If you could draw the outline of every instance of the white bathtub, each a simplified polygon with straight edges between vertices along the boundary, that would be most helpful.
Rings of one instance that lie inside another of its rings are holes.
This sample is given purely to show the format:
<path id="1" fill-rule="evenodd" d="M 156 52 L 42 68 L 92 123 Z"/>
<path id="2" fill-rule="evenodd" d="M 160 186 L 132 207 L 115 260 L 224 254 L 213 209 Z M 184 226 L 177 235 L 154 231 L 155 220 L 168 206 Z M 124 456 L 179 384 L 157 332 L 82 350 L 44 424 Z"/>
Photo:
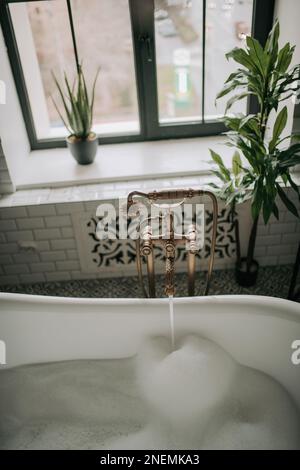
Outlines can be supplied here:
<path id="1" fill-rule="evenodd" d="M 134 355 L 146 335 L 169 335 L 168 299 L 95 299 L 61 298 L 18 294 L 0 293 L 0 339 L 6 343 L 6 359 L 8 368 L 24 364 L 80 359 L 109 358 L 122 358 Z M 220 345 L 242 364 L 258 369 L 270 375 L 283 385 L 293 398 L 300 410 L 300 366 L 293 365 L 291 358 L 293 351 L 291 346 L 294 341 L 300 339 L 300 305 L 289 301 L 267 297 L 249 296 L 212 296 L 199 298 L 174 298 L 176 333 L 177 337 L 187 333 L 195 333 L 212 340 Z"/>

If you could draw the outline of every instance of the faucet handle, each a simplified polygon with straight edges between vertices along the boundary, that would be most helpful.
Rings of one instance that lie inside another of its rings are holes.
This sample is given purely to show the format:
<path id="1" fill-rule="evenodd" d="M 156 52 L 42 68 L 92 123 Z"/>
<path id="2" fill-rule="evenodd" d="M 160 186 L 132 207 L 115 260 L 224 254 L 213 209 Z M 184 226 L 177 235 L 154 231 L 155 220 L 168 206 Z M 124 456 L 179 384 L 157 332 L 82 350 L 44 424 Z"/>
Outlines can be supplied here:
<path id="1" fill-rule="evenodd" d="M 186 233 L 187 245 L 187 250 L 194 254 L 200 250 L 200 242 L 196 226 L 195 224 L 191 224 L 188 228 L 187 235 Z"/>
<path id="2" fill-rule="evenodd" d="M 144 229 L 142 230 L 141 235 L 142 242 L 141 253 L 142 255 L 147 256 L 152 252 L 152 228 L 150 225 L 146 225 Z"/>

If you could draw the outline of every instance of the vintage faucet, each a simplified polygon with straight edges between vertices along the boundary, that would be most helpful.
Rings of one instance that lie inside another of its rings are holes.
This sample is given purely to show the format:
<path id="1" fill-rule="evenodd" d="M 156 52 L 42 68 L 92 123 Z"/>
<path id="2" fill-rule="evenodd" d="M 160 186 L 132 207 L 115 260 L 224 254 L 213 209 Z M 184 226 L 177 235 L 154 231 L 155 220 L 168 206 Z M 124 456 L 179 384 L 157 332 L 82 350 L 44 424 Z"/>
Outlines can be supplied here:
<path id="1" fill-rule="evenodd" d="M 175 292 L 174 280 L 175 266 L 176 246 L 185 243 L 187 250 L 188 290 L 189 296 L 193 296 L 195 292 L 195 273 L 196 267 L 195 258 L 196 254 L 199 250 L 199 234 L 195 223 L 190 223 L 186 234 L 176 234 L 174 227 L 174 215 L 170 209 L 181 206 L 187 199 L 191 199 L 195 197 L 200 197 L 207 196 L 211 199 L 213 207 L 213 221 L 211 241 L 211 252 L 208 267 L 204 295 L 208 294 L 214 259 L 214 255 L 216 242 L 217 220 L 218 209 L 217 200 L 213 193 L 209 191 L 188 189 L 189 190 L 172 190 L 154 191 L 149 193 L 145 193 L 138 191 L 134 191 L 129 194 L 127 200 L 127 213 L 129 218 L 138 217 L 142 217 L 139 208 L 139 203 L 145 199 L 152 206 L 166 209 L 168 213 L 164 216 L 159 215 L 157 218 L 160 224 L 165 221 L 166 228 L 164 232 L 154 235 L 151 223 L 154 217 L 148 216 L 139 221 L 138 228 L 139 235 L 136 240 L 136 258 L 138 275 L 144 297 L 156 297 L 155 280 L 154 247 L 158 245 L 162 247 L 165 255 L 165 294 L 168 296 L 174 296 Z M 146 258 L 148 281 L 148 293 L 144 285 L 142 266 L 142 257 Z M 159 205 L 157 201 L 175 201 L 177 200 L 181 201 L 174 204 L 165 204 Z M 138 209 L 134 212 L 130 209 L 136 205 Z"/>

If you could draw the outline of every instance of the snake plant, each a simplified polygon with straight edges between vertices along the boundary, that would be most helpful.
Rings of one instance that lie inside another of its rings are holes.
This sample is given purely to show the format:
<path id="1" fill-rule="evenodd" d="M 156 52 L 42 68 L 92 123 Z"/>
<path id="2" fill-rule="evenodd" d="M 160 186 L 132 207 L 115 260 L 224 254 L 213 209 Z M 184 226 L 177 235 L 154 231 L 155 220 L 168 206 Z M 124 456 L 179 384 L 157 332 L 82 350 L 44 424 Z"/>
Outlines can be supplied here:
<path id="1" fill-rule="evenodd" d="M 81 66 L 79 65 L 76 78 L 71 86 L 66 73 L 64 73 L 64 81 L 65 89 L 60 85 L 54 73 L 52 74 L 62 102 L 64 113 L 63 115 L 52 96 L 52 100 L 59 115 L 70 135 L 82 140 L 87 140 L 91 132 L 93 121 L 93 114 L 95 94 L 95 88 L 99 72 L 98 68 L 92 87 L 90 97 L 88 92 L 85 77 Z"/>

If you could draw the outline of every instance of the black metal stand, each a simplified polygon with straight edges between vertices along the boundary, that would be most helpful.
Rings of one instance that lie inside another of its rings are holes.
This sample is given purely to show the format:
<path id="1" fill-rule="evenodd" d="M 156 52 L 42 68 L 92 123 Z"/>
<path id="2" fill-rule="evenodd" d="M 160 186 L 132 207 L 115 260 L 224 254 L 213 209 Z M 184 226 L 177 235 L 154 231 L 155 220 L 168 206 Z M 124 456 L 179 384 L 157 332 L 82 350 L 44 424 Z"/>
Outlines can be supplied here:
<path id="1" fill-rule="evenodd" d="M 292 277 L 289 290 L 288 297 L 289 300 L 297 301 L 300 300 L 300 287 L 296 288 L 297 278 L 299 273 L 300 267 L 300 242 L 299 245 L 295 263 Z"/>

